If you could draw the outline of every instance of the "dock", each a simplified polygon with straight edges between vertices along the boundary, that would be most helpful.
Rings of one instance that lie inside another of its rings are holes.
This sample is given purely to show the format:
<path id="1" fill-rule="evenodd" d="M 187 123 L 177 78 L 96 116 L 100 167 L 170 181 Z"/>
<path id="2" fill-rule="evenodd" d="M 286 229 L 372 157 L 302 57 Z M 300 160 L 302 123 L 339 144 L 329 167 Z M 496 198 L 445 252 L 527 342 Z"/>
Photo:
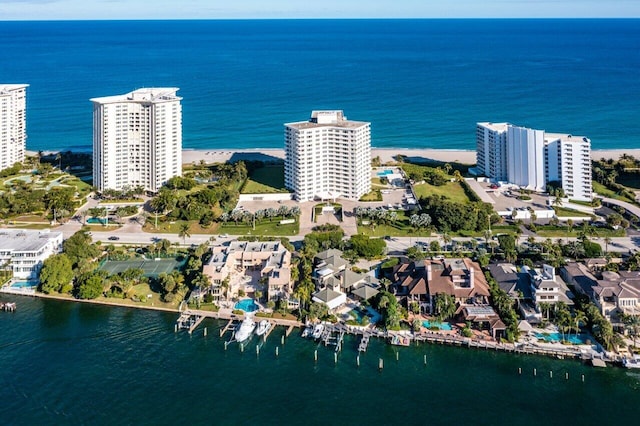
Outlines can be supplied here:
<path id="1" fill-rule="evenodd" d="M 5 303 L 0 303 L 0 309 L 5 310 L 3 311 L 14 312 L 16 309 L 16 303 L 12 302 L 7 302 Z"/>
<path id="2" fill-rule="evenodd" d="M 230 329 L 234 329 L 237 324 L 237 323 L 234 319 L 230 319 L 226 325 L 220 330 L 220 337 L 221 337 Z"/>
<path id="3" fill-rule="evenodd" d="M 198 327 L 205 318 L 205 316 L 194 313 L 190 311 L 186 311 L 181 313 L 180 317 L 176 320 L 176 331 L 186 329 L 190 335 L 194 330 Z"/>
<path id="4" fill-rule="evenodd" d="M 370 335 L 368 334 L 364 334 L 361 339 L 359 343 L 358 350 L 358 352 L 366 352 L 369 343 L 370 337 Z"/>
<path id="5" fill-rule="evenodd" d="M 275 324 L 271 322 L 270 321 L 270 326 L 266 333 L 263 336 L 263 342 L 267 342 L 266 341 L 268 337 L 275 328 Z M 294 326 L 290 326 L 291 329 Z"/>

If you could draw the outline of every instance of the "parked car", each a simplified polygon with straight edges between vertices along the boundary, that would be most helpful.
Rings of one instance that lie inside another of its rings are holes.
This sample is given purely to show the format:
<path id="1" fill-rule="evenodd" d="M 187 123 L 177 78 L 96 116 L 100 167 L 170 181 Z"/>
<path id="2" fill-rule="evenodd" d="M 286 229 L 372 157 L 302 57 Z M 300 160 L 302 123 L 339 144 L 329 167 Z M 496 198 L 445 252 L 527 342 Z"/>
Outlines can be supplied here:
<path id="1" fill-rule="evenodd" d="M 119 240 L 119 237 L 117 236 L 111 236 L 107 238 L 109 239 L 107 240 L 115 241 Z"/>

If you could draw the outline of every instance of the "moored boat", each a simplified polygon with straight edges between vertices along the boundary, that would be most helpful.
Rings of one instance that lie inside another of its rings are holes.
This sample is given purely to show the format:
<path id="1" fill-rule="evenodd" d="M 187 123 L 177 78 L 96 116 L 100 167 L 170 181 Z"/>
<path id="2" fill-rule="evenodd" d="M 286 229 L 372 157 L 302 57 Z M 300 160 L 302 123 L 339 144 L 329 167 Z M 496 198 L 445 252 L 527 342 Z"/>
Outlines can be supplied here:
<path id="1" fill-rule="evenodd" d="M 246 316 L 245 318 L 237 329 L 234 336 L 236 341 L 241 342 L 245 341 L 250 337 L 256 326 L 255 321 L 250 316 Z"/>
<path id="2" fill-rule="evenodd" d="M 320 339 L 324 330 L 324 324 L 320 323 L 314 326 L 312 334 L 313 339 Z"/>
<path id="3" fill-rule="evenodd" d="M 410 346 L 410 341 L 409 337 L 405 336 L 397 335 L 393 335 L 390 342 L 393 345 L 406 346 Z"/>
<path id="4" fill-rule="evenodd" d="M 623 366 L 626 368 L 631 368 L 636 369 L 640 368 L 640 355 L 635 355 L 630 358 L 624 357 L 623 360 Z"/>
<path id="5" fill-rule="evenodd" d="M 311 337 L 313 332 L 313 329 L 314 327 L 310 325 L 306 325 L 302 333 L 302 337 L 304 338 Z"/>
<path id="6" fill-rule="evenodd" d="M 258 325 L 255 333 L 257 336 L 261 336 L 267 332 L 271 327 L 271 323 L 269 321 L 265 320 L 261 320 Z"/>

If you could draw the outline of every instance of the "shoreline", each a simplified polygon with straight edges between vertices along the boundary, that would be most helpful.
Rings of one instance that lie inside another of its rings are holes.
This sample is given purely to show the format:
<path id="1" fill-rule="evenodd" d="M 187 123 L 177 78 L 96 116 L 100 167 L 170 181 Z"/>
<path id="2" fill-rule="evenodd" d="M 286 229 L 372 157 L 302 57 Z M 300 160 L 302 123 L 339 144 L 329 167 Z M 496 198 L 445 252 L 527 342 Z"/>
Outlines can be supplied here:
<path id="1" fill-rule="evenodd" d="M 413 342 L 424 342 L 430 344 L 445 344 L 452 347 L 463 347 L 488 350 L 499 350 L 507 354 L 519 354 L 557 358 L 563 359 L 587 361 L 583 356 L 582 350 L 578 348 L 529 345 L 525 342 L 505 343 L 490 340 L 470 338 L 464 338 L 456 335 L 442 334 L 431 331 L 422 331 L 416 335 L 398 331 L 356 329 L 340 322 L 332 326 L 337 330 L 342 330 L 357 337 L 366 335 L 382 339 L 385 343 L 393 345 L 386 340 L 395 335 L 408 337 Z M 181 311 L 177 308 L 171 308 L 142 305 L 127 304 L 115 301 L 88 299 L 77 299 L 73 297 L 37 292 L 33 293 L 0 293 L 6 295 L 54 300 L 65 302 L 78 302 L 84 304 L 156 311 L 168 313 L 180 314 L 184 312 L 189 312 L 193 315 L 201 315 L 208 319 L 227 320 L 235 318 L 236 314 L 225 315 L 219 311 L 213 312 L 188 309 Z M 272 319 L 275 325 L 300 328 L 304 325 L 299 321 Z M 615 364 L 616 360 L 608 359 L 608 362 Z"/>
<path id="2" fill-rule="evenodd" d="M 283 148 L 254 148 L 222 150 L 218 148 L 214 149 L 200 149 L 182 148 L 182 164 L 196 164 L 202 161 L 208 164 L 215 163 L 223 163 L 231 161 L 253 161 L 276 162 L 284 160 L 285 154 Z M 371 147 L 371 158 L 380 157 L 382 163 L 393 162 L 393 157 L 399 154 L 405 156 L 410 160 L 426 162 L 460 163 L 461 164 L 472 165 L 476 163 L 476 150 L 454 149 L 417 148 L 386 148 Z M 591 150 L 591 160 L 610 159 L 618 160 L 623 154 L 631 155 L 636 158 L 640 158 L 640 148 L 633 149 L 613 149 Z M 44 155 L 49 155 L 64 151 L 43 151 Z M 25 150 L 26 155 L 37 155 L 36 151 Z"/>
<path id="3" fill-rule="evenodd" d="M 267 162 L 282 161 L 285 155 L 282 148 L 253 148 L 249 149 L 221 150 L 183 149 L 183 164 L 196 164 L 202 161 L 206 163 L 222 163 L 230 161 L 263 161 Z M 394 161 L 393 157 L 400 154 L 406 156 L 409 160 L 445 162 L 458 163 L 472 165 L 476 163 L 476 150 L 439 149 L 425 148 L 379 148 L 371 147 L 371 154 L 372 158 L 379 156 L 383 163 Z M 623 149 L 591 150 L 591 160 L 598 160 L 602 158 L 618 160 L 624 153 L 640 159 L 640 148 L 638 149 Z"/>

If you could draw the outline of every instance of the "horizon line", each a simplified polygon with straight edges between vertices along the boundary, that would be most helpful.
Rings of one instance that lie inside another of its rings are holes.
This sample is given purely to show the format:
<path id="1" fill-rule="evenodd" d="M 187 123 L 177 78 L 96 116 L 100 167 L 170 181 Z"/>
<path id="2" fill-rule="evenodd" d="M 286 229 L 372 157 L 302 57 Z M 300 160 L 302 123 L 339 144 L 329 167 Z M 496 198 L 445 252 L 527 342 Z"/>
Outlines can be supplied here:
<path id="1" fill-rule="evenodd" d="M 631 17 L 625 16 L 621 16 L 565 17 L 561 16 L 551 17 L 323 17 L 319 18 L 315 17 L 272 17 L 268 18 L 256 17 L 223 17 L 201 18 L 74 18 L 54 19 L 22 18 L 12 19 L 0 19 L 0 22 L 92 22 L 101 21 L 105 22 L 112 21 L 148 21 L 152 22 L 157 21 L 264 21 L 335 21 L 339 20 L 344 21 L 352 20 L 373 21 L 410 20 L 414 21 L 427 20 L 439 20 L 443 21 L 450 20 L 640 20 L 640 15 Z"/>

